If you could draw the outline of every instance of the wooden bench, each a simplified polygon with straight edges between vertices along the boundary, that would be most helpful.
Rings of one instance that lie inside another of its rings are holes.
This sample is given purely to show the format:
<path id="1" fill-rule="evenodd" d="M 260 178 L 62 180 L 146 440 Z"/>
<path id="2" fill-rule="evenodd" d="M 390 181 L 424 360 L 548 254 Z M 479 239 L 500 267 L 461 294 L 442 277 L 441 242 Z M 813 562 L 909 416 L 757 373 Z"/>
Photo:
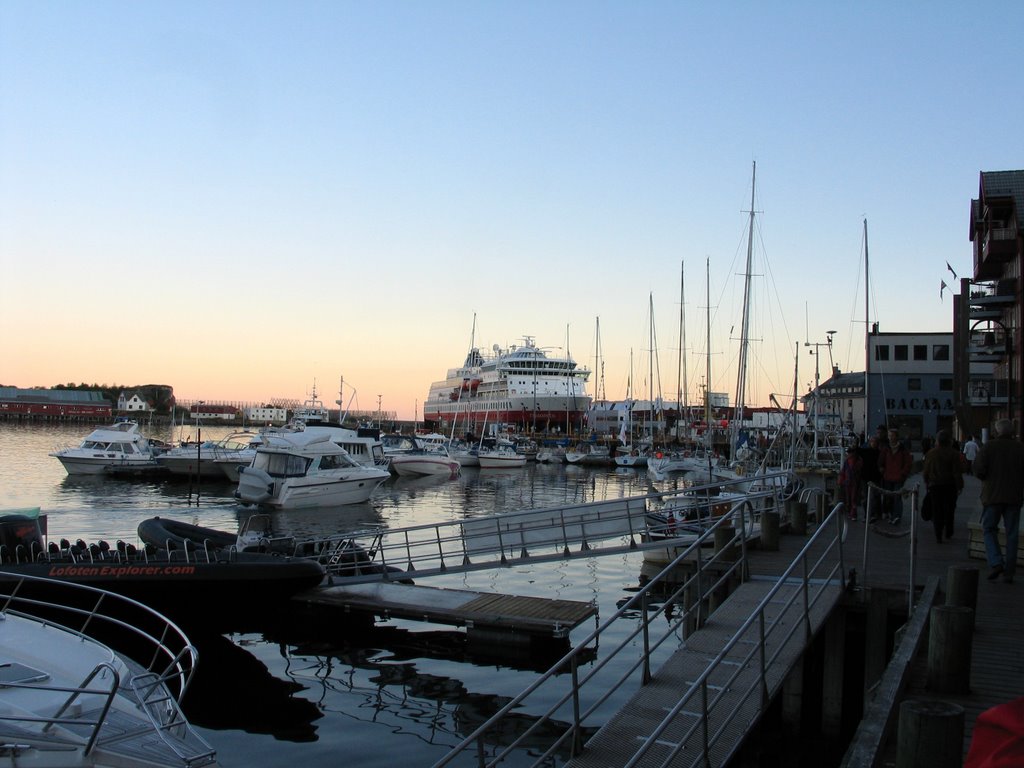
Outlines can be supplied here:
<path id="1" fill-rule="evenodd" d="M 967 525 L 969 534 L 968 549 L 968 556 L 973 559 L 986 560 L 986 554 L 983 533 L 983 528 L 981 522 L 968 522 Z M 1020 537 L 1018 544 L 1018 551 L 1017 562 L 1024 564 L 1024 537 Z M 1004 530 L 1000 527 L 998 534 L 999 543 L 1001 547 L 1005 548 L 1006 543 Z"/>

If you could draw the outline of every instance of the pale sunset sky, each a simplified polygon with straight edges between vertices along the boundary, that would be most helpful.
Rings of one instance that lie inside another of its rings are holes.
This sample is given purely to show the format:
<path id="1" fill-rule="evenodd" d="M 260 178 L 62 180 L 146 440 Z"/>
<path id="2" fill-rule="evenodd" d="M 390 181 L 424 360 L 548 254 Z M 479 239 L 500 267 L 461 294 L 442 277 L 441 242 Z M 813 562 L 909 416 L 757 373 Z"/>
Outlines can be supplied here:
<path id="1" fill-rule="evenodd" d="M 951 331 L 953 274 L 970 276 L 969 205 L 978 192 L 979 171 L 1020 169 L 1024 105 L 1014 85 L 1024 7 L 1020 2 L 357 2 L 64 2 L 0 0 L 0 384 L 27 388 L 65 383 L 170 384 L 179 399 L 258 401 L 306 397 L 314 385 L 332 403 L 342 376 L 356 408 L 419 416 L 430 384 L 464 359 L 476 317 L 476 345 L 535 343 L 595 368 L 598 318 L 605 393 L 611 399 L 654 392 L 674 401 L 677 387 L 681 267 L 685 265 L 686 356 L 691 401 L 704 381 L 707 292 L 711 296 L 712 391 L 734 391 L 752 165 L 757 162 L 748 403 L 766 406 L 769 394 L 793 392 L 795 346 L 800 345 L 798 389 L 814 381 L 814 362 L 804 342 L 819 343 L 834 329 L 833 361 L 844 370 L 864 369 L 864 219 L 868 219 L 871 319 L 890 332 Z"/>

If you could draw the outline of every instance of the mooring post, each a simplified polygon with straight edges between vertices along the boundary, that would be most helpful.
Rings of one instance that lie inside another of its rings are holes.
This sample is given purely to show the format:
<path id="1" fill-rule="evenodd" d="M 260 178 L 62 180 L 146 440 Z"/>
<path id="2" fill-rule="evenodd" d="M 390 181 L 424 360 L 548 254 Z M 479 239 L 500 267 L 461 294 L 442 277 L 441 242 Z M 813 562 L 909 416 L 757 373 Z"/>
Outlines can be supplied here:
<path id="1" fill-rule="evenodd" d="M 865 643 L 865 664 L 864 685 L 865 695 L 881 677 L 888 662 L 887 649 L 888 615 L 888 596 L 885 590 L 878 588 L 871 588 L 868 594 L 866 610 Z"/>
<path id="2" fill-rule="evenodd" d="M 790 531 L 794 534 L 803 536 L 806 535 L 808 518 L 808 503 L 805 501 L 799 501 L 794 506 L 793 515 L 791 521 Z"/>
<path id="3" fill-rule="evenodd" d="M 970 608 L 972 612 L 972 631 L 974 627 L 973 620 L 977 604 L 977 595 L 979 579 L 979 571 L 977 566 L 961 565 L 950 565 L 947 570 L 946 593 L 945 605 Z"/>
<path id="4" fill-rule="evenodd" d="M 761 549 L 765 551 L 779 551 L 780 516 L 778 512 L 774 510 L 764 510 L 761 515 L 761 526 L 760 539 Z"/>
<path id="5" fill-rule="evenodd" d="M 972 608 L 944 605 L 931 608 L 927 664 L 927 688 L 931 693 L 969 694 L 974 614 Z"/>
<path id="6" fill-rule="evenodd" d="M 839 735 L 842 724 L 842 715 L 844 668 L 846 629 L 845 612 L 835 610 L 825 625 L 825 639 L 824 666 L 822 673 L 822 700 L 821 727 L 823 735 L 834 737 Z"/>
<path id="7" fill-rule="evenodd" d="M 934 700 L 911 699 L 901 702 L 899 713 L 896 768 L 961 768 L 963 757 L 964 711 L 962 706 L 949 702 Z"/>

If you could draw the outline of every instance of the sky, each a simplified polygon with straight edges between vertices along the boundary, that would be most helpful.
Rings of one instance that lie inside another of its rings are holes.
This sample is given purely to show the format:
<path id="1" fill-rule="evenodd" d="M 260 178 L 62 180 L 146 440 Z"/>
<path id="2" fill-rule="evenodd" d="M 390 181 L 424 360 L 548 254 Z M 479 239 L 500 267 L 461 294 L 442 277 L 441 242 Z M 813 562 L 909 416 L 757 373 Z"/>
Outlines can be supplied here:
<path id="1" fill-rule="evenodd" d="M 967 278 L 973 266 L 968 217 L 982 171 L 1018 169 L 1023 105 L 1013 85 L 1024 5 L 1014 2 L 499 2 L 64 2 L 0 0 L 0 385 L 31 387 L 68 383 L 170 384 L 179 400 L 264 402 L 306 398 L 314 386 L 331 403 L 343 379 L 346 404 L 417 419 L 431 383 L 462 362 L 469 346 L 522 345 L 524 338 L 593 370 L 590 394 L 676 399 L 684 360 L 690 403 L 704 385 L 710 359 L 711 391 L 732 393 L 736 386 L 753 169 L 756 162 L 747 403 L 766 406 L 772 392 L 785 402 L 832 369 L 864 370 L 866 220 L 869 317 L 883 332 L 951 331 L 953 272 Z"/>

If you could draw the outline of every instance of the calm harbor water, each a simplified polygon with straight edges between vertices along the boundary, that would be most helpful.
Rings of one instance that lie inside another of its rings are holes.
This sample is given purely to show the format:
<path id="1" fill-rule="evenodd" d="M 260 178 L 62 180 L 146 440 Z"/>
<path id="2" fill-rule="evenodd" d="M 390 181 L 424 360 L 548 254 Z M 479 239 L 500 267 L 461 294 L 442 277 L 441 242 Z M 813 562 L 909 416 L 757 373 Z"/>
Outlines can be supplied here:
<path id="1" fill-rule="evenodd" d="M 341 759 L 365 766 L 431 765 L 556 659 L 504 650 L 496 654 L 468 648 L 462 630 L 416 622 L 380 621 L 370 630 L 353 630 L 341 619 L 315 636 L 240 634 L 199 637 L 200 671 L 185 711 L 216 750 L 223 766 L 336 766 Z M 233 486 L 227 482 L 191 487 L 187 481 L 72 478 L 49 452 L 60 446 L 79 443 L 92 427 L 85 425 L 25 425 L 0 423 L 0 509 L 38 506 L 47 514 L 50 537 L 135 541 L 138 522 L 156 514 L 232 531 L 251 513 L 232 497 Z M 523 470 L 465 470 L 455 479 L 389 479 L 366 504 L 310 511 L 275 513 L 275 532 L 303 537 L 334 534 L 376 526 L 399 527 L 516 510 L 601 500 L 645 493 L 649 481 L 644 471 L 591 469 L 560 465 L 529 465 Z M 609 616 L 639 583 L 643 557 L 635 554 L 588 558 L 544 565 L 519 562 L 498 570 L 431 578 L 430 585 L 595 602 L 602 618 Z M 142 430 L 168 442 L 183 438 L 175 428 Z M 203 426 L 202 438 L 215 439 L 231 429 Z M 585 623 L 573 635 L 583 638 L 596 624 Z M 611 710 L 621 701 L 613 697 L 606 706 Z M 459 765 L 474 765 L 469 754 Z"/>

